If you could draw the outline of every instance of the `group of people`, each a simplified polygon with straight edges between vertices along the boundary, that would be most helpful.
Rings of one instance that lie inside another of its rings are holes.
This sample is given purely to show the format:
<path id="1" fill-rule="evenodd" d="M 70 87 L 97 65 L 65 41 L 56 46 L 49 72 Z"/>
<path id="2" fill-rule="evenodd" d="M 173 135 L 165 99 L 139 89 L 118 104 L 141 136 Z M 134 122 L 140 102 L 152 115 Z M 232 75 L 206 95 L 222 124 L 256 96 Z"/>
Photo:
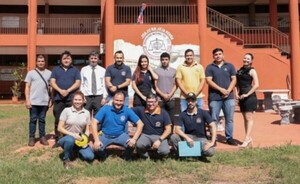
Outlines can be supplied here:
<path id="1" fill-rule="evenodd" d="M 112 144 L 120 145 L 125 148 L 123 159 L 129 160 L 134 149 L 136 149 L 139 156 L 145 159 L 149 158 L 148 150 L 153 150 L 161 157 L 167 156 L 170 151 L 170 144 L 178 152 L 178 141 L 186 141 L 192 148 L 195 141 L 201 142 L 202 156 L 213 156 L 215 151 L 214 147 L 217 141 L 216 126 L 221 108 L 224 112 L 226 128 L 225 132 L 227 143 L 231 145 L 237 145 L 233 137 L 233 116 L 235 108 L 234 91 L 244 117 L 246 134 L 245 139 L 241 147 L 246 147 L 252 144 L 251 132 L 253 124 L 253 113 L 256 109 L 256 101 L 255 91 L 258 86 L 258 79 L 256 71 L 252 66 L 253 55 L 249 53 L 244 56 L 243 65 L 237 73 L 234 66 L 224 60 L 224 54 L 222 48 L 216 48 L 212 52 L 214 61 L 204 69 L 202 65 L 194 60 L 194 52 L 190 49 L 185 50 L 185 62 L 176 69 L 170 67 L 170 54 L 162 53 L 160 59 L 162 65 L 153 70 L 150 66 L 148 57 L 144 55 L 140 56 L 135 70 L 132 75 L 130 67 L 124 64 L 124 55 L 122 51 L 115 52 L 114 57 L 115 63 L 105 68 L 98 65 L 99 55 L 95 50 L 89 54 L 89 65 L 83 67 L 80 71 L 72 65 L 72 57 L 70 51 L 62 52 L 60 65 L 53 68 L 52 72 L 47 69 L 44 56 L 38 55 L 35 70 L 29 71 L 25 79 L 26 84 L 25 88 L 26 106 L 30 111 L 29 134 L 29 146 L 35 146 L 35 136 L 37 121 L 39 126 L 40 144 L 49 145 L 45 135 L 45 118 L 48 108 L 53 105 L 53 112 L 55 119 L 55 147 L 61 146 L 64 150 L 63 162 L 65 168 L 69 168 L 72 152 L 78 152 L 81 158 L 88 161 L 92 161 L 96 153 L 102 160 L 107 157 L 106 147 Z M 175 105 L 174 94 L 178 86 L 180 90 L 180 99 L 181 113 L 175 117 Z M 209 86 L 208 97 L 209 112 L 202 109 L 204 96 L 203 89 L 206 82 Z M 133 100 L 133 107 L 129 108 L 128 88 L 131 83 L 134 93 Z M 90 136 L 91 140 L 88 144 L 79 146 L 76 142 L 84 141 L 82 135 Z M 128 129 L 128 122 L 137 127 L 133 136 L 129 136 Z M 207 126 L 211 135 L 207 136 Z"/>

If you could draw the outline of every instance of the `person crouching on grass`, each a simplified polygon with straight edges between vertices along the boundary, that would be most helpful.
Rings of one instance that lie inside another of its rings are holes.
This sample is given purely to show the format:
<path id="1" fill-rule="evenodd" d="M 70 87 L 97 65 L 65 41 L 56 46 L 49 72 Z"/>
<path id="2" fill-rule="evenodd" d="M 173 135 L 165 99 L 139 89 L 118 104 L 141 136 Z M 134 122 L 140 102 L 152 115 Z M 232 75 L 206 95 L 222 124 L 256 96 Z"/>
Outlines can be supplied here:
<path id="1" fill-rule="evenodd" d="M 89 135 L 90 117 L 90 112 L 83 108 L 84 102 L 84 94 L 78 90 L 74 95 L 72 101 L 72 106 L 64 109 L 60 115 L 58 127 L 58 131 L 64 135 L 58 142 L 59 146 L 60 146 L 64 149 L 63 158 L 63 164 L 65 169 L 70 169 L 70 158 L 73 151 L 78 152 L 83 160 L 90 161 L 94 160 L 94 154 L 92 148 L 88 145 L 84 145 L 80 147 L 75 144 L 75 141 L 82 141 L 81 134 Z"/>

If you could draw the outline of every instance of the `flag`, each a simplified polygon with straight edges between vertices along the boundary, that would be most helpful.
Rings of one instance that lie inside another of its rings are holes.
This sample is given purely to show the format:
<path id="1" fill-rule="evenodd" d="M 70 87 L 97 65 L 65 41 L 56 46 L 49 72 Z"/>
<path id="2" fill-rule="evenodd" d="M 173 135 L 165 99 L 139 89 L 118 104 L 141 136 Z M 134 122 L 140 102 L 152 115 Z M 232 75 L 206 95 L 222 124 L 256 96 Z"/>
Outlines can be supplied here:
<path id="1" fill-rule="evenodd" d="M 137 19 L 137 23 L 139 24 L 143 24 L 143 13 L 147 5 L 145 4 L 147 3 L 142 3 L 142 5 L 140 9 L 139 15 Z"/>

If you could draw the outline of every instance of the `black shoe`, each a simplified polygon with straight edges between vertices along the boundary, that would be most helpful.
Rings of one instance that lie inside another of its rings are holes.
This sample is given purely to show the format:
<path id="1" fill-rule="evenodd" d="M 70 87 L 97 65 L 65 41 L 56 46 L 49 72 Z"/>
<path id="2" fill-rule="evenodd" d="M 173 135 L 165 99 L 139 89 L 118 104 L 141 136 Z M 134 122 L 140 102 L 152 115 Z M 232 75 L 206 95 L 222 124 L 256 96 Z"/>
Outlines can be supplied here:
<path id="1" fill-rule="evenodd" d="M 33 147 L 35 144 L 35 138 L 34 137 L 30 137 L 29 139 L 28 146 Z"/>
<path id="2" fill-rule="evenodd" d="M 235 139 L 229 138 L 228 140 L 227 138 L 227 142 L 226 140 L 227 144 L 235 146 L 237 146 L 237 143 L 233 140 Z"/>
<path id="3" fill-rule="evenodd" d="M 63 163 L 64 168 L 67 170 L 69 170 L 71 167 L 70 160 L 64 160 Z"/>
<path id="4" fill-rule="evenodd" d="M 61 146 L 57 143 L 59 142 L 55 142 L 55 144 L 51 147 L 53 148 L 57 148 Z"/>

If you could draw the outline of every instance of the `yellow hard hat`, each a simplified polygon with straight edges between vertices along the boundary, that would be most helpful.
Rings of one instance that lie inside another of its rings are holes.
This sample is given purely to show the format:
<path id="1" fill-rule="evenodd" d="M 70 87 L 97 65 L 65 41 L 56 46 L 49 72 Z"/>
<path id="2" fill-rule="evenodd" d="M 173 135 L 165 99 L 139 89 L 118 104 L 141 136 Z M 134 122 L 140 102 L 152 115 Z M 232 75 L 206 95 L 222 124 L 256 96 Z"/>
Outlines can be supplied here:
<path id="1" fill-rule="evenodd" d="M 75 144 L 79 147 L 82 147 L 83 148 L 87 146 L 88 140 L 88 136 L 86 134 L 82 133 L 80 135 L 82 139 L 82 141 L 75 140 Z"/>

